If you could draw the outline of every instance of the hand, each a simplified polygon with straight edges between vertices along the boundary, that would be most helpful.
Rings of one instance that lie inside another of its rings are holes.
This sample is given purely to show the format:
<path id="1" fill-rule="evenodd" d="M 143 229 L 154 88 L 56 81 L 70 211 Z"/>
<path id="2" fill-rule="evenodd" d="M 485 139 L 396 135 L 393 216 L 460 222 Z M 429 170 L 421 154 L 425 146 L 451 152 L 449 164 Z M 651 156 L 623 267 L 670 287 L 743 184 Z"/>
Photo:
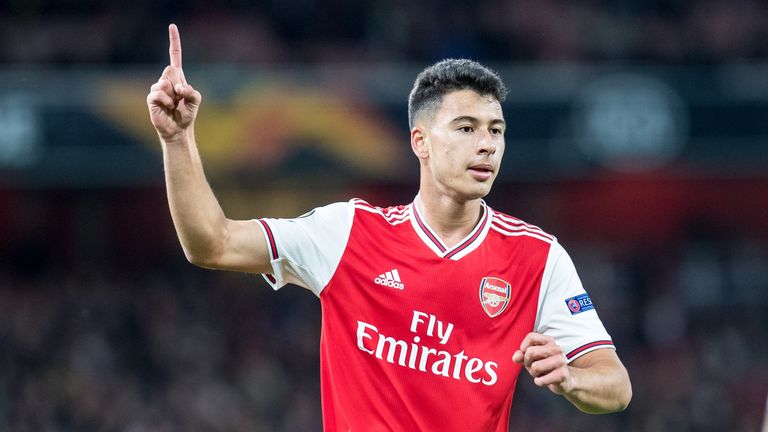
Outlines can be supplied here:
<path id="1" fill-rule="evenodd" d="M 513 361 L 518 364 L 522 364 L 528 372 L 534 379 L 534 383 L 538 386 L 547 388 L 555 394 L 567 394 L 573 387 L 573 378 L 571 374 L 561 347 L 557 345 L 552 337 L 533 332 L 527 335 L 522 342 L 520 349 L 513 354 Z"/>
<path id="2" fill-rule="evenodd" d="M 170 24 L 169 29 L 170 49 L 169 47 L 170 65 L 166 67 L 158 81 L 152 85 L 147 100 L 151 120 L 162 140 L 170 140 L 180 137 L 193 123 L 202 98 L 200 93 L 187 84 L 183 71 L 181 63 L 182 58 L 180 37 L 176 24 Z"/>

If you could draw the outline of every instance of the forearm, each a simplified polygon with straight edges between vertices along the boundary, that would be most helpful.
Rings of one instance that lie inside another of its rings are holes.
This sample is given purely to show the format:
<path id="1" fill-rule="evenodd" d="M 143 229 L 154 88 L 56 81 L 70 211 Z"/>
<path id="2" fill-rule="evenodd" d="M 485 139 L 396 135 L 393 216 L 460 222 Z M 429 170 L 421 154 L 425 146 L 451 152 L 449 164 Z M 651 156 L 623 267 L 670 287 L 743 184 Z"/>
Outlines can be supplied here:
<path id="1" fill-rule="evenodd" d="M 202 266 L 220 251 L 222 242 L 226 234 L 226 218 L 206 179 L 194 136 L 193 128 L 191 126 L 179 139 L 169 140 L 161 139 L 168 201 L 174 225 L 184 252 L 189 261 Z"/>
<path id="2" fill-rule="evenodd" d="M 600 414 L 621 411 L 627 407 L 632 396 L 631 384 L 626 369 L 619 363 L 606 360 L 598 360 L 587 365 L 573 364 L 568 366 L 573 382 L 573 387 L 564 395 L 571 403 L 584 412 L 592 414 Z"/>

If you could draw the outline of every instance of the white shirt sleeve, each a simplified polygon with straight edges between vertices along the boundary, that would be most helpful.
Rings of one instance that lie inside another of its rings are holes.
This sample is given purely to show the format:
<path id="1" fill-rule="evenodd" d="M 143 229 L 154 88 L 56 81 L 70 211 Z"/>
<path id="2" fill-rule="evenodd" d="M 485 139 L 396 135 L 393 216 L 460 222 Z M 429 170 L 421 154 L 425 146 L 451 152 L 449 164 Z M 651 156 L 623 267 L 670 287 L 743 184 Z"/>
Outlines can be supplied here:
<path id="1" fill-rule="evenodd" d="M 287 284 L 292 283 L 306 288 L 319 296 L 334 274 L 346 247 L 351 230 L 354 213 L 354 205 L 348 202 L 339 202 L 315 209 L 297 218 L 289 219 L 257 219 L 267 241 L 271 257 L 272 274 L 263 275 L 269 284 L 276 290 Z"/>
<path id="2" fill-rule="evenodd" d="M 585 353 L 601 348 L 614 348 L 611 338 L 600 320 L 588 294 L 583 287 L 571 258 L 560 244 L 556 241 L 552 243 L 543 276 L 539 299 L 539 306 L 534 331 L 553 337 L 564 353 L 569 363 Z"/>

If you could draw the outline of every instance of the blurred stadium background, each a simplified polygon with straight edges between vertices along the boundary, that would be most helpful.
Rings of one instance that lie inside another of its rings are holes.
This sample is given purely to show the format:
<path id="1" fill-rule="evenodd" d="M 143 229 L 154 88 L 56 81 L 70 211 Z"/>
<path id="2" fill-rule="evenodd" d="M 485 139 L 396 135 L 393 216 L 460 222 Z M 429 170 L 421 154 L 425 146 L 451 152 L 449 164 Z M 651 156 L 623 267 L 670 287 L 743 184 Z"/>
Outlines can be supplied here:
<path id="1" fill-rule="evenodd" d="M 504 107 L 509 126 L 504 166 L 488 203 L 556 234 L 571 254 L 632 376 L 635 398 L 626 413 L 588 417 L 521 376 L 511 416 L 511 431 L 758 431 L 768 389 L 768 8 L 763 0 L 599 0 L 482 0 L 475 2 L 337 0 L 207 1 L 9 1 L 0 8 L 0 431 L 320 431 L 318 356 L 320 312 L 316 297 L 294 286 L 274 294 L 258 276 L 200 270 L 187 263 L 177 242 L 165 200 L 160 149 L 146 112 L 145 95 L 167 62 L 167 23 L 180 24 L 186 76 L 205 95 L 196 130 L 208 176 L 229 217 L 296 216 L 315 206 L 356 196 L 380 205 L 409 202 L 417 190 L 417 165 L 408 151 L 406 98 L 418 70 L 443 57 L 471 57 L 498 69 L 512 92 Z"/>

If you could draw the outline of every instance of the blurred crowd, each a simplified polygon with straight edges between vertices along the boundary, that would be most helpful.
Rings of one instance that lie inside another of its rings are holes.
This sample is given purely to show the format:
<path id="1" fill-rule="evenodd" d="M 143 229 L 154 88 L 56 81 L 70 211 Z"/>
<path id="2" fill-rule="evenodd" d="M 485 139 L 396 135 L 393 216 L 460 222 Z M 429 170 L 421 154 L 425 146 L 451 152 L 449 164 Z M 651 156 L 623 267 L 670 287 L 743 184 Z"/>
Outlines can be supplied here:
<path id="1" fill-rule="evenodd" d="M 91 269 L 82 277 L 70 273 L 41 275 L 27 281 L 5 273 L 0 294 L 3 368 L 0 374 L 0 429 L 10 431 L 230 431 L 320 430 L 320 416 L 317 395 L 317 334 L 311 326 L 319 324 L 313 308 L 307 319 L 299 316 L 303 308 L 293 303 L 283 315 L 275 301 L 262 301 L 267 292 L 252 276 L 249 283 L 207 277 L 178 279 L 162 272 L 120 276 Z"/>
<path id="2" fill-rule="evenodd" d="M 88 206 L 73 213 L 71 208 L 48 203 L 0 245 L 0 430 L 23 432 L 60 431 L 128 431 L 133 432 L 316 431 L 321 429 L 319 386 L 320 304 L 313 294 L 292 285 L 275 293 L 258 276 L 198 269 L 185 262 L 167 215 L 159 218 L 163 202 L 143 198 L 147 209 L 130 206 L 121 222 L 104 223 L 103 212 Z M 559 237 L 570 253 L 632 377 L 635 399 L 627 412 L 608 416 L 583 416 L 566 401 L 534 386 L 523 372 L 512 409 L 510 430 L 632 432 L 757 432 L 768 387 L 768 315 L 768 243 L 746 231 L 735 236 L 704 225 L 657 249 L 630 245 L 619 240 L 607 242 Z"/>
<path id="3" fill-rule="evenodd" d="M 438 58 L 459 56 L 494 62 L 525 61 L 578 61 L 607 60 L 694 63 L 763 59 L 768 58 L 768 9 L 762 0 L 659 0 L 655 1 L 482 0 L 477 2 L 337 0 L 269 0 L 254 2 L 231 0 L 220 2 L 125 1 L 101 0 L 87 2 L 42 0 L 33 2 L 11 1 L 0 7 L 0 60 L 4 63 L 36 64 L 105 63 L 152 63 L 166 61 L 164 34 L 167 23 L 176 21 L 181 27 L 185 53 L 193 62 L 246 62 L 250 63 L 431 61 Z"/>
<path id="4" fill-rule="evenodd" d="M 21 432 L 64 431 L 128 431 L 135 432 L 320 430 L 318 342 L 319 310 L 313 295 L 306 296 L 294 289 L 274 296 L 257 275 L 209 272 L 189 265 L 171 238 L 167 218 L 140 218 L 137 207 L 126 212 L 127 223 L 104 226 L 98 212 L 83 210 L 76 220 L 68 220 L 74 205 L 55 206 L 56 192 L 37 205 L 3 206 L 0 201 L 0 215 L 13 214 L 12 234 L 0 244 L 0 430 Z M 107 198 L 98 198 L 98 207 L 119 205 Z M 144 213 L 158 211 L 150 206 Z M 113 229 L 123 232 L 113 237 Z"/>

